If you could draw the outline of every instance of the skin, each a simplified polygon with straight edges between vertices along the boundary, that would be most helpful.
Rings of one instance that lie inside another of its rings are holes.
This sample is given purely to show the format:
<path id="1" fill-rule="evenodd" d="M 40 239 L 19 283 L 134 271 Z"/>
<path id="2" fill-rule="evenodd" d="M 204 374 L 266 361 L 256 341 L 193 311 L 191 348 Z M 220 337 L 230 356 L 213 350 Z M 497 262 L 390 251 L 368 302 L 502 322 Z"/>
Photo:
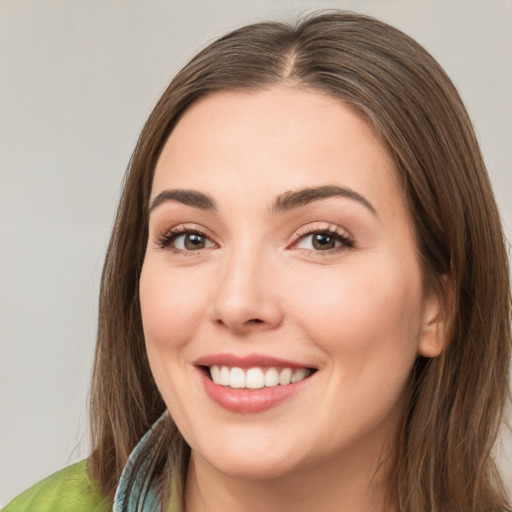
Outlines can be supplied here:
<path id="1" fill-rule="evenodd" d="M 380 510 L 386 493 L 387 460 L 402 411 L 408 378 L 417 355 L 436 357 L 443 348 L 440 301 L 425 295 L 408 212 L 387 150 L 365 120 L 341 102 L 324 94 L 283 86 L 256 92 L 218 92 L 195 103 L 184 115 L 166 143 L 155 171 L 151 200 L 166 190 L 182 189 L 203 192 L 215 201 L 216 210 L 206 210 L 173 200 L 163 201 L 152 209 L 149 224 L 149 239 L 140 281 L 140 297 L 147 350 L 154 378 L 169 410 L 192 450 L 186 490 L 186 512 L 209 511 L 337 510 L 352 511 Z M 206 394 L 195 360 L 218 352 L 238 355 L 261 354 L 287 359 L 317 370 L 296 394 L 265 412 L 242 414 L 223 409 Z M 271 210 L 276 197 L 286 192 L 326 185 L 344 187 L 362 196 L 372 207 L 350 197 L 328 197 L 276 213 Z M 158 242 L 173 228 L 204 231 L 203 249 L 186 250 L 184 235 L 163 248 Z M 315 247 L 310 232 L 324 232 L 328 228 L 350 239 L 350 245 L 340 239 L 332 250 Z"/>

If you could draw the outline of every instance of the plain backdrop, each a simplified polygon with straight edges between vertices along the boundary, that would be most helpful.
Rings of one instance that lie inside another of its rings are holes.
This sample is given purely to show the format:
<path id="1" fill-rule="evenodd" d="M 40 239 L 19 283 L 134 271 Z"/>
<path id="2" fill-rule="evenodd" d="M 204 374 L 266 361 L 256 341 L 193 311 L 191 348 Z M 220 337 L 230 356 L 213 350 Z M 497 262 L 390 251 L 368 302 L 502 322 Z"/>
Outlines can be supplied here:
<path id="1" fill-rule="evenodd" d="M 197 50 L 222 33 L 249 22 L 265 19 L 290 20 L 319 8 L 343 8 L 373 15 L 398 27 L 416 38 L 441 62 L 458 87 L 474 120 L 510 239 L 512 227 L 512 0 L 413 1 L 369 0 L 325 1 L 271 0 L 246 1 L 66 0 L 0 0 L 0 309 L 1 346 L 0 361 L 0 506 L 41 478 L 87 455 L 87 396 L 95 338 L 98 286 L 102 263 L 124 171 L 142 124 L 171 77 Z M 510 437 L 504 436 L 501 460 L 506 481 L 512 482 Z"/>

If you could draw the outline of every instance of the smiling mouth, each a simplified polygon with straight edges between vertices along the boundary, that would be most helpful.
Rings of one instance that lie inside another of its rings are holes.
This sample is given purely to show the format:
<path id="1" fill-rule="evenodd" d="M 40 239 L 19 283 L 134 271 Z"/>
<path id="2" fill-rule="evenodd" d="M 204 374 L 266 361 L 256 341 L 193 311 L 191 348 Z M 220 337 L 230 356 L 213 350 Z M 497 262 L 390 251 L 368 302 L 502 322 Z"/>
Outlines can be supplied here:
<path id="1" fill-rule="evenodd" d="M 213 365 L 209 366 L 201 366 L 201 368 L 209 379 L 218 385 L 235 389 L 255 389 L 270 388 L 280 386 L 285 386 L 299 382 L 311 376 L 316 370 L 311 368 L 264 367 L 258 367 L 244 368 L 219 365 Z"/>

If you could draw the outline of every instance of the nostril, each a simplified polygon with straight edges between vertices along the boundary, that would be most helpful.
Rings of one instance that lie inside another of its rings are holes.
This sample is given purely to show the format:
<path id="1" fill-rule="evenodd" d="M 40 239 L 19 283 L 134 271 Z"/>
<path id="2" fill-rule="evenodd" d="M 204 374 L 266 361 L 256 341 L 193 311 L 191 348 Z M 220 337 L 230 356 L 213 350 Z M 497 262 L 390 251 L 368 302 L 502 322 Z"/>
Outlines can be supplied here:
<path id="1" fill-rule="evenodd" d="M 253 318 L 242 322 L 238 327 L 242 329 L 246 328 L 250 328 L 252 326 L 257 326 L 264 325 L 265 321 L 259 318 Z M 219 326 L 224 326 L 234 328 L 236 328 L 236 324 L 234 323 L 225 322 L 222 318 L 215 318 L 214 323 Z"/>

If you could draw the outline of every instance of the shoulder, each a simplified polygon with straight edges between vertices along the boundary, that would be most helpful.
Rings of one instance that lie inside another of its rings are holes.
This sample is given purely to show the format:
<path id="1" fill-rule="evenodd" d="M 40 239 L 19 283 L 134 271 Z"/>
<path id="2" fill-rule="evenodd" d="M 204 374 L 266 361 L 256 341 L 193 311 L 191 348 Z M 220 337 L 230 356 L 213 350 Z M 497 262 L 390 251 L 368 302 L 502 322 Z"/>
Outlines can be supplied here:
<path id="1" fill-rule="evenodd" d="M 86 459 L 53 474 L 22 493 L 7 505 L 1 512 L 67 512 L 76 511 L 99 512 L 110 512 L 111 504 L 102 494 L 98 484 L 89 476 Z"/>

